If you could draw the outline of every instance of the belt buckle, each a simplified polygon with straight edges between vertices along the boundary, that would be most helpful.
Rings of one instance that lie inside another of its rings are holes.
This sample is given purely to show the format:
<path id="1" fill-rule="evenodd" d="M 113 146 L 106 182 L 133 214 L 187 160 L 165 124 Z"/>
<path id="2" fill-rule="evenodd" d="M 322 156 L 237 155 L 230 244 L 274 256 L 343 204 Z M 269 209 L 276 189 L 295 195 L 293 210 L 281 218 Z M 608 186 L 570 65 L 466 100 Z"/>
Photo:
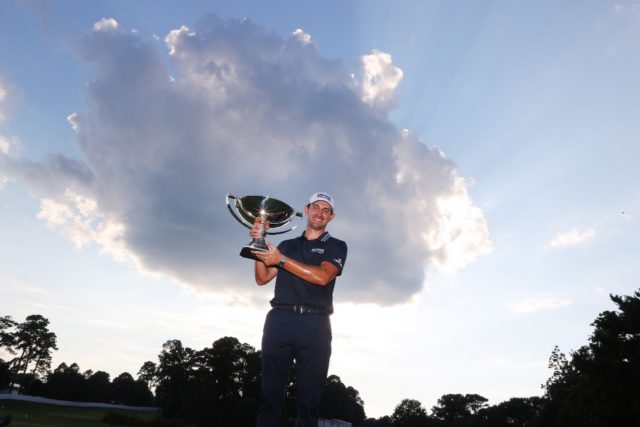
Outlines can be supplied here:
<path id="1" fill-rule="evenodd" d="M 293 308 L 295 313 L 300 314 L 300 315 L 305 313 L 305 307 L 302 305 L 294 305 L 294 307 Z"/>

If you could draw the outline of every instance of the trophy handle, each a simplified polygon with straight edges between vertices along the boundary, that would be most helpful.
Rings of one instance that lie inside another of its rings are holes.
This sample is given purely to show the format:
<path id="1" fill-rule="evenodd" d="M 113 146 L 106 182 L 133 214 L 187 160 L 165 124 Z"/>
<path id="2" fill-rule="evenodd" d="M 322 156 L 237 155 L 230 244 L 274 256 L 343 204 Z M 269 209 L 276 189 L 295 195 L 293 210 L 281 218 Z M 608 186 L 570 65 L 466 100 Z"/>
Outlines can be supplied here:
<path id="1" fill-rule="evenodd" d="M 248 228 L 252 228 L 253 224 L 250 223 L 236 213 L 231 206 L 230 198 L 235 200 L 234 204 L 237 208 L 237 197 L 233 194 L 229 193 L 226 197 L 226 203 L 229 210 L 233 217 L 241 224 Z"/>
<path id="2" fill-rule="evenodd" d="M 273 235 L 277 235 L 286 233 L 293 230 L 298 226 L 296 224 L 289 229 L 281 231 L 268 231 L 268 229 L 266 234 Z M 294 217 L 301 217 L 304 215 L 300 212 L 296 212 L 294 216 L 293 215 L 291 219 L 292 221 Z"/>

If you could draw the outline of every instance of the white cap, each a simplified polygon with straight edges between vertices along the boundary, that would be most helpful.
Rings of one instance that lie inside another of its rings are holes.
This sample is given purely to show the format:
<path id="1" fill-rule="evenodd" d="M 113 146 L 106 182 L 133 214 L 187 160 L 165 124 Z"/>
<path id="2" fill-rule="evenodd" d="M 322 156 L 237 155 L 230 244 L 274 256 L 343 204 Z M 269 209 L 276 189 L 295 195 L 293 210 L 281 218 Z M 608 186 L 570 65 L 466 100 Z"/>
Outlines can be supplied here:
<path id="1" fill-rule="evenodd" d="M 317 192 L 312 195 L 309 200 L 308 203 L 309 204 L 313 203 L 317 201 L 322 201 L 326 202 L 330 205 L 333 210 L 334 208 L 334 200 L 332 196 L 325 192 Z"/>

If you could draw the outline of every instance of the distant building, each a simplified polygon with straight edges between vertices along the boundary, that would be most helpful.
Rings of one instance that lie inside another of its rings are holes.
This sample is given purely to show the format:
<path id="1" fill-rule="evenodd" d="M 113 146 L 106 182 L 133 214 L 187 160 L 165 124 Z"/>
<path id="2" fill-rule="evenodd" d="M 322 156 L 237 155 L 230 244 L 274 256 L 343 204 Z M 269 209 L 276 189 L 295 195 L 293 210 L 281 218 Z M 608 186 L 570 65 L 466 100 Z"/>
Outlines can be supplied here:
<path id="1" fill-rule="evenodd" d="M 351 427 L 352 425 L 350 422 L 334 419 L 329 420 L 327 419 L 319 419 L 318 422 L 318 427 Z"/>

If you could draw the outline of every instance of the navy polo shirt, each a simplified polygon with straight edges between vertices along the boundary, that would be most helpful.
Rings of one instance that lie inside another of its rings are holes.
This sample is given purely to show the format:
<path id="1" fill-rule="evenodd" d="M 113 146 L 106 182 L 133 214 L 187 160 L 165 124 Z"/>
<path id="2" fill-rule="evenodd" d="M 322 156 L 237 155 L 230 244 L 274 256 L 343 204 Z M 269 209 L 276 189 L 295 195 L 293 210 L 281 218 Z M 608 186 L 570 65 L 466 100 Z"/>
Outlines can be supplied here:
<path id="1" fill-rule="evenodd" d="M 347 246 L 344 241 L 334 238 L 325 231 L 320 237 L 308 241 L 304 233 L 298 238 L 283 241 L 277 246 L 284 256 L 308 265 L 319 266 L 325 261 L 329 262 L 338 268 L 338 276 L 341 275 L 347 256 Z M 332 296 L 335 283 L 335 278 L 325 286 L 321 286 L 310 283 L 281 268 L 278 272 L 276 279 L 274 295 L 271 304 L 281 304 L 304 305 L 324 309 L 331 313 L 333 312 Z"/>

